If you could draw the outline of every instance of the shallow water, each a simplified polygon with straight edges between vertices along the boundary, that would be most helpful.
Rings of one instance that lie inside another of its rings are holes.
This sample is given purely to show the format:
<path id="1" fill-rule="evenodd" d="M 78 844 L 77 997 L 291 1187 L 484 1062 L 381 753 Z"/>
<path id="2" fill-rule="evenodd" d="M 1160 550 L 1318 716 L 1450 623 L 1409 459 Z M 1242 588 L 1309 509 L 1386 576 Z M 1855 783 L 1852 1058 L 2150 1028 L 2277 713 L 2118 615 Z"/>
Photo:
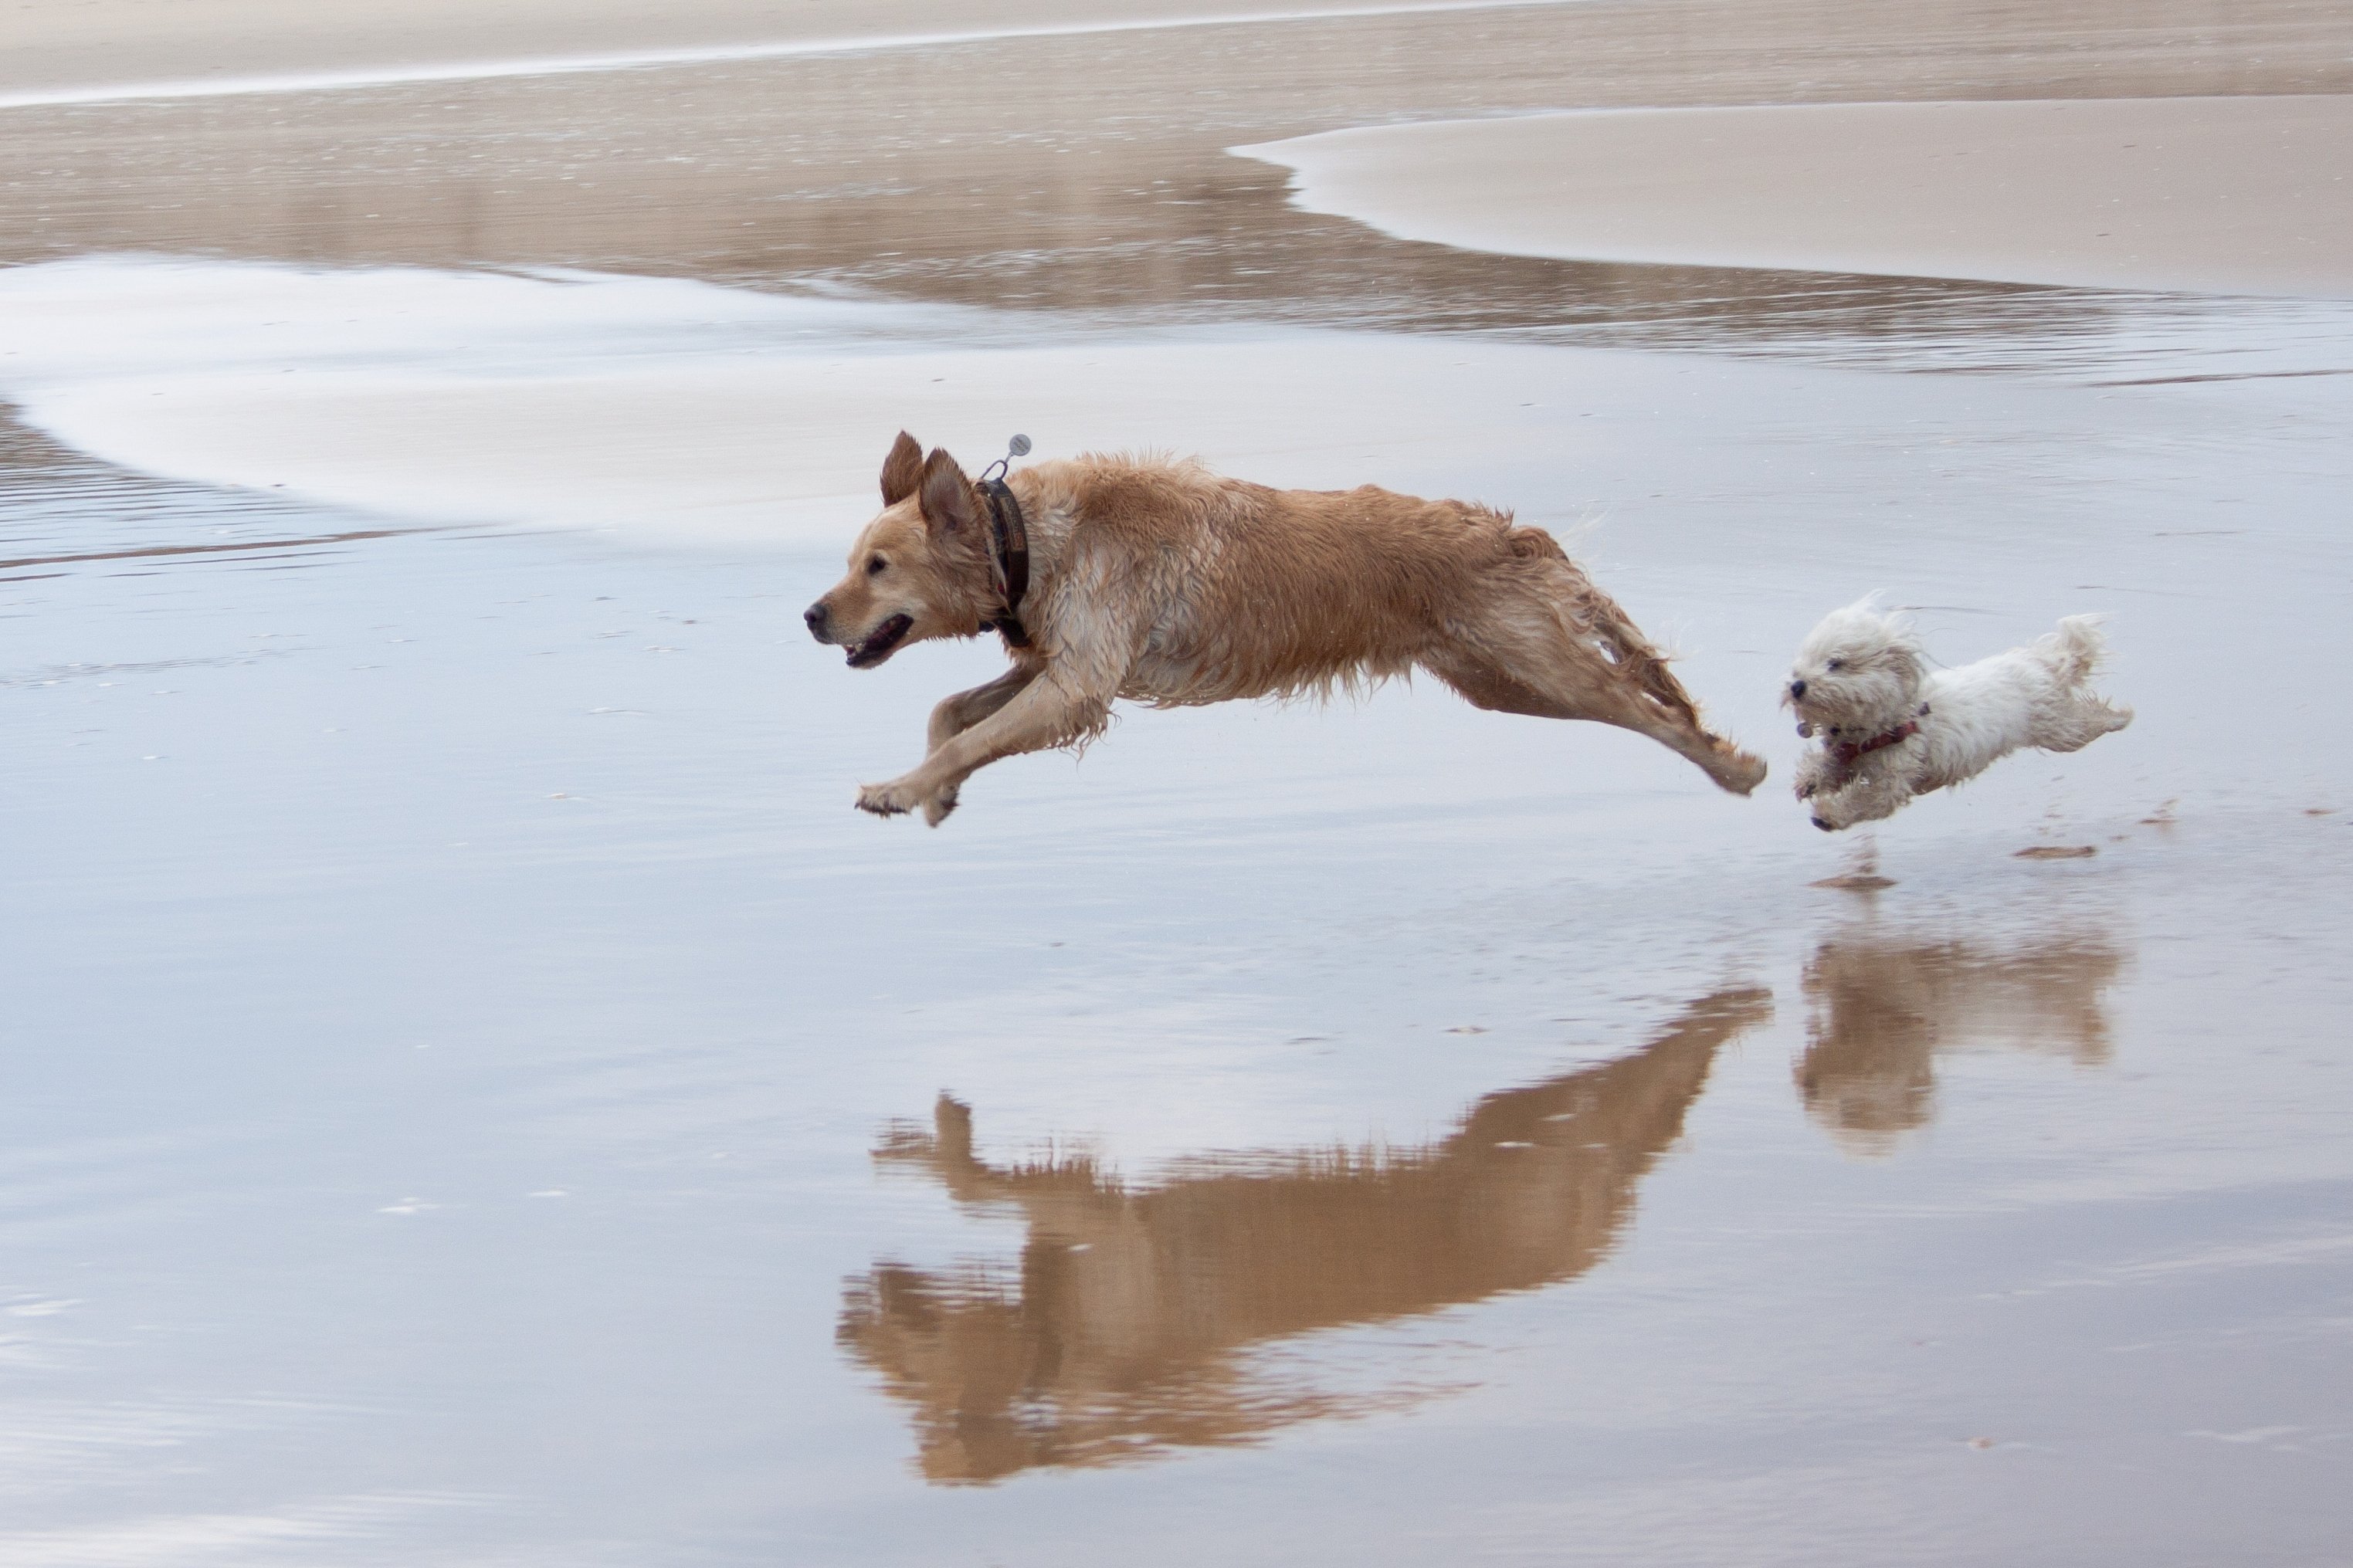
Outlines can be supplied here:
<path id="1" fill-rule="evenodd" d="M 293 397 L 260 425 L 339 504 L 193 484 L 125 391 L 153 373 L 86 333 L 18 393 L 24 414 L 165 471 L 144 481 L 17 436 L 21 464 L 6 605 L 17 1017 L 6 1110 L 8 1557 L 21 1563 L 994 1561 L 1551 1558 L 1566 1539 L 1609 1561 L 2321 1561 L 2344 1531 L 2347 1142 L 2345 836 L 2330 727 L 2292 720 L 2258 771 L 2211 739 L 2242 728 L 2244 629 L 2263 623 L 2292 668 L 2340 658 L 2339 380 L 1937 376 L 1608 351 L 1457 344 L 1496 410 L 1422 371 L 1432 339 L 1250 334 L 1121 342 L 1094 328 L 1046 353 L 1145 370 L 1190 353 L 1194 376 L 1133 375 L 1127 407 L 1259 478 L 1359 478 L 1529 503 L 1648 624 L 1681 631 L 1687 679 L 1730 730 L 1788 761 L 1770 692 L 1786 649 L 1825 603 L 1894 583 L 1954 659 L 2027 636 L 2060 611 L 2110 607 L 2134 729 L 2065 762 L 2021 760 L 1881 833 L 1876 895 L 1809 888 L 1849 864 L 1777 791 L 1740 803 L 1630 737 L 1475 713 L 1437 689 L 1389 690 L 1360 707 L 1131 714 L 1089 755 L 1001 764 L 937 834 L 849 812 L 851 783 L 906 764 L 927 702 L 993 665 L 985 649 L 921 649 L 859 676 L 798 634 L 797 609 L 836 569 L 800 535 L 557 523 L 581 492 L 557 458 L 480 431 L 541 525 L 127 558 L 76 545 L 329 538 L 415 525 L 364 439 L 311 450 Z M 482 374 L 508 398 L 590 383 L 649 349 L 631 288 L 571 283 L 564 358 L 512 376 L 528 310 L 482 368 L 451 356 L 465 318 L 401 319 L 412 402 Z M 192 407 L 255 370 L 181 321 L 169 378 Z M 858 334 L 753 342 L 778 386 L 807 355 L 857 352 L 897 307 L 836 302 Z M 1287 418 L 1284 354 L 1361 389 L 1346 417 Z M 671 377 L 737 374 L 695 330 L 652 344 Z M 569 439 L 594 451 L 631 427 L 608 397 L 574 403 Z M 855 404 L 811 414 L 793 458 L 818 462 Z M 373 376 L 366 324 L 311 352 Z M 1010 351 L 943 348 L 915 314 L 909 363 Z M 392 279 L 411 310 L 444 284 Z"/>

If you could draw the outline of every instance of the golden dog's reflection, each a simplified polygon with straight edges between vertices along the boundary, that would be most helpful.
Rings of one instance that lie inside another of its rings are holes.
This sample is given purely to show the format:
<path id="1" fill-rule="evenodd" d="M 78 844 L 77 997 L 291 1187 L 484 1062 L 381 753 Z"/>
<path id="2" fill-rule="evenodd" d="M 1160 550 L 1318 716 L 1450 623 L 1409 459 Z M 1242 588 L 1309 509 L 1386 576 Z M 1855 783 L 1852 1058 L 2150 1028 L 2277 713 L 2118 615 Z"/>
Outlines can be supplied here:
<path id="1" fill-rule="evenodd" d="M 1016 1206 L 1029 1226 L 1018 1279 L 981 1268 L 934 1273 L 886 1262 L 850 1286 L 838 1339 L 913 1408 L 923 1475 L 937 1482 L 985 1482 L 1030 1467 L 1103 1464 L 1146 1456 L 1167 1446 L 1234 1443 L 1345 1405 L 1273 1373 L 1250 1352 L 1310 1331 L 1419 1314 L 1575 1277 L 1608 1255 L 1631 1207 L 1636 1182 L 1674 1142 L 1722 1045 L 1771 1015 L 1769 993 L 1740 988 L 1696 1001 L 1643 1047 L 1622 1059 L 1481 1100 L 1450 1138 L 1423 1148 L 1378 1155 L 1343 1150 L 1202 1165 L 1149 1189 L 1131 1190 L 1085 1160 L 996 1167 L 975 1157 L 969 1110 L 943 1096 L 933 1131 L 894 1133 L 877 1157 L 921 1164 L 962 1204 Z"/>
<path id="2" fill-rule="evenodd" d="M 2103 932 L 2032 933 L 2000 942 L 1923 937 L 1919 932 L 1883 931 L 1865 922 L 1834 933 L 1821 942 L 1806 965 L 1801 988 L 1810 1004 L 1809 1043 L 1795 1075 L 1808 1110 L 1843 1146 L 1862 1153 L 1885 1153 L 1903 1133 L 1926 1124 L 1934 1111 L 1936 1054 L 1972 1048 L 2009 1048 L 2065 1055 L 2083 1066 L 2104 1062 L 2110 1051 L 2103 994 L 2125 966 L 2125 952 Z"/>

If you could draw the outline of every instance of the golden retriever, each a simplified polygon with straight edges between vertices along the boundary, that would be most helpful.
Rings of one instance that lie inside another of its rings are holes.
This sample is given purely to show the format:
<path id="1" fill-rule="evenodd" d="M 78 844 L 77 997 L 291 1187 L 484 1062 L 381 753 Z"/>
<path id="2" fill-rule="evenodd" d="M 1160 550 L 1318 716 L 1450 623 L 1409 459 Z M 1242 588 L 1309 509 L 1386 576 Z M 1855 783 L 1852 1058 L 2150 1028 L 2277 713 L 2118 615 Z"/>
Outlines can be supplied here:
<path id="1" fill-rule="evenodd" d="M 1082 743 L 1104 730 L 1114 698 L 1168 707 L 1354 688 L 1425 668 L 1481 709 L 1613 724 L 1654 739 L 1696 764 L 1724 789 L 1746 795 L 1766 776 L 1764 762 L 1709 731 L 1661 654 L 1546 533 L 1478 504 L 1410 498 L 1369 486 L 1344 492 L 1282 490 L 1219 477 L 1197 463 L 1096 455 L 1032 465 L 1006 479 L 1018 511 L 1009 515 L 941 448 L 928 453 L 902 431 L 881 471 L 883 509 L 858 536 L 845 577 L 811 605 L 804 618 L 818 641 L 845 647 L 851 668 L 874 668 L 911 642 L 1003 630 L 1013 667 L 997 679 L 944 699 L 931 713 L 926 758 L 898 779 L 861 786 L 856 805 L 879 816 L 921 811 L 934 826 L 954 809 L 962 783 L 980 767 L 1008 755 Z"/>

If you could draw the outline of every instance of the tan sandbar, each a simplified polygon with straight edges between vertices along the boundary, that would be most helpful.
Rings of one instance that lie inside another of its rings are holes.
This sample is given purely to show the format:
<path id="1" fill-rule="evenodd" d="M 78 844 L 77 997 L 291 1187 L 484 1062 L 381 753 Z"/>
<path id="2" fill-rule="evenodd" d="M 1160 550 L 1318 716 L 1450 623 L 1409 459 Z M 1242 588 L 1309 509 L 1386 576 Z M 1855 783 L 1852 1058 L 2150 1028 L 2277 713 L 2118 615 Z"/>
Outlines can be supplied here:
<path id="1" fill-rule="evenodd" d="M 1377 127 L 1324 133 L 1240 151 L 1293 168 L 1299 205 L 1356 218 L 1396 237 L 1504 253 L 1580 259 L 1683 263 L 2134 288 L 2316 295 L 2353 292 L 2353 95 L 1892 103 L 1606 110 Z"/>

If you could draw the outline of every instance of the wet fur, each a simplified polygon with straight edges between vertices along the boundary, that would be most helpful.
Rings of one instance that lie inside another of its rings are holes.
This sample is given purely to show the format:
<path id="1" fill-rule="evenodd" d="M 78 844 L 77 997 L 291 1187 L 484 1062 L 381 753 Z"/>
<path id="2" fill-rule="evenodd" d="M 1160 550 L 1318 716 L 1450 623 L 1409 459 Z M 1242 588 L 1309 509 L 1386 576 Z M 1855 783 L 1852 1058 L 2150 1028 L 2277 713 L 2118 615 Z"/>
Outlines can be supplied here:
<path id="1" fill-rule="evenodd" d="M 1927 671 L 1925 653 L 1911 626 L 1866 599 L 1826 616 L 1800 647 L 1782 699 L 1820 742 L 1800 760 L 1794 786 L 1816 826 L 1833 831 L 1893 816 L 1917 795 L 1957 784 L 2022 747 L 2068 753 L 2131 723 L 2133 710 L 2110 703 L 2088 686 L 2106 651 L 2096 616 L 2069 616 L 2035 642 L 1957 668 Z M 1832 747 L 1886 735 L 1916 720 L 1917 732 L 1845 763 L 1832 754 Z"/>
<path id="2" fill-rule="evenodd" d="M 1032 465 L 1009 476 L 1030 537 L 1031 588 L 1019 609 L 1033 646 L 1008 650 L 1014 666 L 999 679 L 944 700 L 932 714 L 925 761 L 898 780 L 862 786 L 857 805 L 879 815 L 921 810 L 934 826 L 954 808 L 962 781 L 988 762 L 1020 752 L 1082 743 L 1103 731 L 1115 698 L 1164 707 L 1347 690 L 1425 668 L 1482 709 L 1612 723 L 1661 741 L 1734 793 L 1747 794 L 1766 773 L 1762 762 L 1709 732 L 1662 655 L 1546 533 L 1477 504 L 1406 497 L 1369 486 L 1345 492 L 1280 490 L 1217 476 L 1199 464 L 1148 458 L 1092 457 Z M 913 641 L 976 635 L 1001 609 L 984 502 L 953 458 L 902 435 L 882 468 L 883 510 L 859 536 L 846 577 L 809 608 L 811 632 L 871 668 Z"/>

